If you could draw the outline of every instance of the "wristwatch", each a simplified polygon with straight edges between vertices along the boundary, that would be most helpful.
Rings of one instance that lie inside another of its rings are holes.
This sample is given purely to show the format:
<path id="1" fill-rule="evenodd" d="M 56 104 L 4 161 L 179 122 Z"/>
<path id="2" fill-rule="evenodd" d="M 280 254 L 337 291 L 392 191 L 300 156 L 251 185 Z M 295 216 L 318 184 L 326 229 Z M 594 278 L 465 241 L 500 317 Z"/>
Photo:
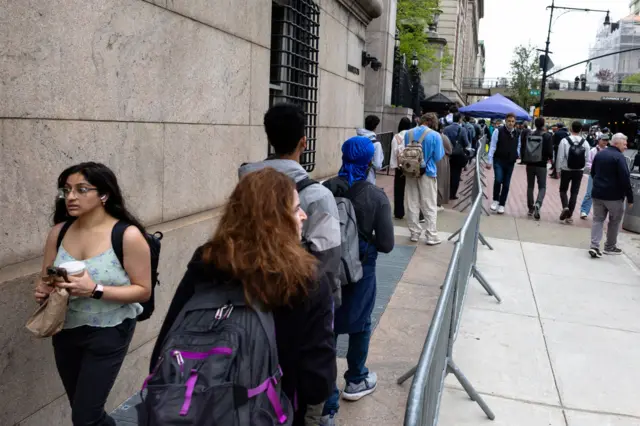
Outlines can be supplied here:
<path id="1" fill-rule="evenodd" d="M 102 298 L 104 289 L 103 285 L 99 284 L 97 284 L 94 290 L 91 295 L 91 298 L 98 300 Z"/>

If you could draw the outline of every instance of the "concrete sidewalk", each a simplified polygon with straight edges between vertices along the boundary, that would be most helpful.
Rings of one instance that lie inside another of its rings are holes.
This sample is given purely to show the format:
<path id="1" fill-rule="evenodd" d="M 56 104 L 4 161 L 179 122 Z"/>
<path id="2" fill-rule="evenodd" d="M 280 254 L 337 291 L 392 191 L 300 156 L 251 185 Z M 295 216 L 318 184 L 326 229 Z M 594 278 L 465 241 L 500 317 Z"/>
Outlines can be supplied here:
<path id="1" fill-rule="evenodd" d="M 489 421 L 477 405 L 469 399 L 453 376 L 448 377 L 441 407 L 439 426 L 489 425 L 502 426 L 623 426 L 640 425 L 640 405 L 637 398 L 640 379 L 640 274 L 628 255 L 592 259 L 587 254 L 588 230 L 547 223 L 532 232 L 522 232 L 529 223 L 516 223 L 514 233 L 502 238 L 493 237 L 513 225 L 512 219 L 504 219 L 485 231 L 495 251 L 479 246 L 478 267 L 503 299 L 502 305 L 489 297 L 475 280 L 470 283 L 459 335 L 454 348 L 454 360 L 496 413 L 496 421 Z M 342 402 L 339 419 L 342 426 L 377 425 L 402 425 L 410 381 L 399 387 L 395 380 L 418 361 L 453 247 L 450 242 L 435 247 L 419 244 L 372 338 L 368 366 L 379 375 L 379 388 L 373 395 L 355 403 Z M 403 226 L 396 226 L 397 244 L 404 244 L 408 234 Z M 562 246 L 538 243 L 542 229 L 547 239 Z M 623 243 L 622 248 L 637 252 L 637 245 Z M 343 372 L 346 366 L 341 358 L 339 364 Z"/>

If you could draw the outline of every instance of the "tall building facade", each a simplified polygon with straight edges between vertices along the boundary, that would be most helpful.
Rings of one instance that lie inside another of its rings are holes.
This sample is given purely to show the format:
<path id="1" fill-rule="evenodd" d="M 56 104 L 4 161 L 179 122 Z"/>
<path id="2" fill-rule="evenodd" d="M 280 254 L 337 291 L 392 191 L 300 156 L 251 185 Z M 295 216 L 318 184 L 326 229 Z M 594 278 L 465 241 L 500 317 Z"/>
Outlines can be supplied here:
<path id="1" fill-rule="evenodd" d="M 438 31 L 439 35 L 447 40 L 448 52 L 454 62 L 444 72 L 441 85 L 441 92 L 450 99 L 460 105 L 466 104 L 462 91 L 464 78 L 477 78 L 479 70 L 478 65 L 478 58 L 480 50 L 484 51 L 484 47 L 480 47 L 480 43 L 478 38 L 479 24 L 484 15 L 484 0 L 442 0 L 440 6 L 443 12 L 441 16 Z"/>
<path id="2" fill-rule="evenodd" d="M 297 102 L 306 112 L 309 148 L 302 158 L 305 168 L 318 178 L 336 174 L 341 162 L 341 143 L 363 124 L 366 73 L 362 61 L 367 25 L 382 14 L 382 0 L 200 0 L 196 1 L 138 0 L 25 0 L 0 2 L 3 17 L 0 34 L 3 55 L 0 61 L 0 289 L 0 425 L 42 426 L 71 424 L 69 404 L 57 373 L 50 340 L 32 338 L 23 325 L 36 306 L 33 295 L 35 279 L 40 275 L 44 242 L 50 228 L 59 172 L 82 161 L 102 161 L 115 171 L 130 209 L 147 227 L 164 232 L 154 317 L 138 325 L 128 355 L 106 406 L 109 411 L 139 390 L 161 322 L 193 251 L 213 233 L 223 206 L 237 182 L 237 169 L 243 162 L 260 161 L 269 154 L 262 116 L 273 102 Z"/>
<path id="3" fill-rule="evenodd" d="M 601 29 L 596 36 L 596 41 L 590 49 L 590 57 L 594 57 L 629 49 L 640 47 L 640 16 L 632 14 L 621 20 Z M 630 75 L 635 74 L 640 72 L 640 51 L 632 51 L 613 55 L 591 61 L 590 68 L 588 71 L 590 80 L 595 80 L 595 76 L 600 70 L 604 69 L 611 70 L 614 75 L 614 82 L 621 80 Z"/>

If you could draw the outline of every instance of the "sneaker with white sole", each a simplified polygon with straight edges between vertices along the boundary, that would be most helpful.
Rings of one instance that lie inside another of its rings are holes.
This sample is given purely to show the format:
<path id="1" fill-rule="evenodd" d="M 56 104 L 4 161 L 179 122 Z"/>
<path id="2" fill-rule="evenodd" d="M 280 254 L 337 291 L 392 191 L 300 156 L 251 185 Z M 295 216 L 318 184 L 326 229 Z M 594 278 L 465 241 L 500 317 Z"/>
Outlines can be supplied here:
<path id="1" fill-rule="evenodd" d="M 560 217 L 560 221 L 564 221 L 565 220 L 571 216 L 569 210 L 569 208 L 564 208 L 561 213 Z"/>
<path id="2" fill-rule="evenodd" d="M 497 212 L 498 208 L 499 202 L 497 201 L 493 201 L 490 207 L 491 210 L 495 212 L 496 210 Z"/>
<path id="3" fill-rule="evenodd" d="M 585 212 L 581 212 L 580 214 L 580 218 L 584 220 L 586 220 L 588 216 L 589 215 Z"/>
<path id="4" fill-rule="evenodd" d="M 433 246 L 438 245 L 442 243 L 442 240 L 438 238 L 434 238 L 436 239 L 427 239 L 426 244 L 426 245 L 431 246 Z"/>
<path id="5" fill-rule="evenodd" d="M 352 401 L 356 401 L 372 393 L 376 390 L 377 384 L 377 376 L 375 372 L 370 372 L 367 377 L 361 382 L 356 384 L 347 382 L 346 386 L 342 394 L 342 398 L 346 400 Z"/>
<path id="6" fill-rule="evenodd" d="M 410 241 L 413 242 L 418 242 L 419 240 L 419 236 L 417 235 L 413 235 L 410 237 Z"/>
<path id="7" fill-rule="evenodd" d="M 620 255 L 624 252 L 620 249 L 621 248 L 615 247 L 611 248 L 605 248 L 604 250 L 604 254 L 609 255 Z"/>
<path id="8" fill-rule="evenodd" d="M 438 212 L 443 211 L 446 209 L 442 206 L 438 206 L 437 209 Z"/>
<path id="9" fill-rule="evenodd" d="M 592 258 L 601 258 L 603 255 L 599 248 L 590 248 L 589 253 Z"/>
<path id="10" fill-rule="evenodd" d="M 540 210 L 541 208 L 540 204 L 536 203 L 534 206 L 534 209 L 533 216 L 535 220 L 539 221 L 541 218 Z"/>
<path id="11" fill-rule="evenodd" d="M 326 415 L 325 415 L 321 417 L 320 422 L 320 426 L 337 426 L 336 418 L 336 413 L 331 412 L 333 413 Z"/>
<path id="12" fill-rule="evenodd" d="M 500 214 L 504 214 L 505 212 L 505 207 L 501 205 L 499 207 L 498 205 L 497 213 Z"/>

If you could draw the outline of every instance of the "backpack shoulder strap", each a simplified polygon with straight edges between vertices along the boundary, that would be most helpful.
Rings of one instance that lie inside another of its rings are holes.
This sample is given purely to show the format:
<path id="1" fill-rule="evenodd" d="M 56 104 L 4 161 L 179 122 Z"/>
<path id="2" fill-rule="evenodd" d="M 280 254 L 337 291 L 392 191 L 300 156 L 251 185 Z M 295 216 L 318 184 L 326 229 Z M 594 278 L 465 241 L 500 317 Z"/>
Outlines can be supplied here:
<path id="1" fill-rule="evenodd" d="M 296 189 L 298 193 L 302 192 L 305 188 L 314 184 L 317 184 L 318 182 L 314 180 L 307 176 L 303 179 L 297 182 L 296 183 Z"/>
<path id="2" fill-rule="evenodd" d="M 60 231 L 58 236 L 56 246 L 56 250 L 59 250 L 60 247 L 64 237 L 66 234 L 68 230 L 75 220 L 76 219 L 72 219 L 65 222 Z"/>
<path id="3" fill-rule="evenodd" d="M 114 226 L 112 230 L 111 239 L 112 247 L 123 269 L 124 268 L 123 245 L 123 240 L 126 229 L 131 225 L 123 221 L 118 221 Z"/>
<path id="4" fill-rule="evenodd" d="M 423 144 L 422 143 L 426 137 L 428 133 L 432 131 L 432 130 L 427 128 L 419 139 L 418 142 L 419 144 Z"/>

